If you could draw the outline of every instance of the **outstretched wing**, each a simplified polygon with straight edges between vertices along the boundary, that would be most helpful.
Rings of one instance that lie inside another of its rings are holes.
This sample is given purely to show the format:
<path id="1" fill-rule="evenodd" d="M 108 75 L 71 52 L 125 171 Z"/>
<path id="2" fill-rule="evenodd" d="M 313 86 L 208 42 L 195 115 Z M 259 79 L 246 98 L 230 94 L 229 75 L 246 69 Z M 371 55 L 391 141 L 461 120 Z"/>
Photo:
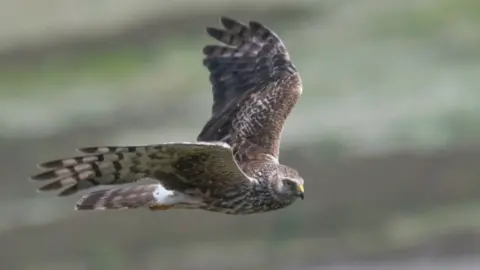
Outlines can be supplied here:
<path id="1" fill-rule="evenodd" d="M 265 154 L 278 158 L 280 139 L 285 120 L 298 99 L 302 91 L 301 79 L 295 67 L 291 61 L 285 45 L 275 33 L 260 23 L 252 21 L 246 25 L 232 19 L 222 17 L 220 21 L 224 29 L 207 27 L 206 31 L 212 37 L 223 43 L 223 45 L 206 45 L 203 50 L 205 56 L 203 64 L 209 69 L 213 95 L 212 115 L 197 138 L 200 141 L 224 141 L 233 147 L 237 157 L 250 155 L 258 156 Z M 251 155 L 244 152 L 251 149 Z"/>
<path id="2" fill-rule="evenodd" d="M 190 188 L 210 189 L 219 190 L 228 187 L 236 187 L 249 184 L 251 180 L 238 167 L 233 157 L 231 148 L 225 143 L 197 142 L 199 143 L 168 143 L 155 145 L 122 147 L 90 147 L 78 149 L 87 155 L 45 162 L 38 166 L 48 170 L 30 178 L 34 181 L 53 181 L 39 188 L 40 191 L 59 190 L 65 188 L 58 196 L 65 196 L 73 194 L 81 190 L 100 185 L 115 185 L 134 182 L 144 178 L 153 178 L 159 180 L 166 189 L 183 191 Z"/>

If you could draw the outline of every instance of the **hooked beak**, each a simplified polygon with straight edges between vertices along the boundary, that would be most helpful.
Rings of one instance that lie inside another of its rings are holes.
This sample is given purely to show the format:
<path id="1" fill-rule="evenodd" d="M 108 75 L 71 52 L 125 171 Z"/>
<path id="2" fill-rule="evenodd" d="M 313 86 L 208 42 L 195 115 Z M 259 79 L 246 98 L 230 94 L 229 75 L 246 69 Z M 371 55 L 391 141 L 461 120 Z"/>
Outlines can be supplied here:
<path id="1" fill-rule="evenodd" d="M 298 185 L 297 187 L 298 191 L 297 189 L 298 193 L 298 197 L 300 197 L 303 201 L 304 197 L 304 186 L 302 185 Z"/>

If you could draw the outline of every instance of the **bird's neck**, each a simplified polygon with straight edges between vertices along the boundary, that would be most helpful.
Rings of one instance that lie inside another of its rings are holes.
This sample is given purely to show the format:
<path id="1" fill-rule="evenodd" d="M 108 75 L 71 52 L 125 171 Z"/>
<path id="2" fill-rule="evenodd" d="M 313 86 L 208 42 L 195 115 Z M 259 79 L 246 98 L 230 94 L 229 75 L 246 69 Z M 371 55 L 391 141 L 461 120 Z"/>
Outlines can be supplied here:
<path id="1" fill-rule="evenodd" d="M 281 193 L 281 188 L 278 182 L 272 179 L 268 181 L 257 181 L 253 186 L 252 191 L 250 198 L 255 198 L 256 202 L 261 205 L 268 205 L 273 209 L 271 210 L 283 208 L 293 203 L 295 199 L 290 198 Z"/>

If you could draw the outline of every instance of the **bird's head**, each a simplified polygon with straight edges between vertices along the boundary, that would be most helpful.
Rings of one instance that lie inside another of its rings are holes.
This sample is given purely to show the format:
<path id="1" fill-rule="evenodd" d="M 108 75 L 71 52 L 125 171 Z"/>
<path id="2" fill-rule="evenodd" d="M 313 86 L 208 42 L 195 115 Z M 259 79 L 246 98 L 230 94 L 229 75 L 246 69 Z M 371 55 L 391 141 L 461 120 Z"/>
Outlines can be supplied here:
<path id="1" fill-rule="evenodd" d="M 285 166 L 283 172 L 279 174 L 279 193 L 283 196 L 287 198 L 293 199 L 298 198 L 304 199 L 304 180 L 295 169 L 291 168 Z"/>

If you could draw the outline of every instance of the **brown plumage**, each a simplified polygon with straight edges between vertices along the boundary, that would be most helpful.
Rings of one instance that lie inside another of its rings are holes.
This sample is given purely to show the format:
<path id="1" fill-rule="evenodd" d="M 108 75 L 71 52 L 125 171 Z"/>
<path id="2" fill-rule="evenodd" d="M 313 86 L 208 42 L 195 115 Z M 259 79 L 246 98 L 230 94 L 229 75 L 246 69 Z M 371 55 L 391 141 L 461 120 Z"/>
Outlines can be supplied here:
<path id="1" fill-rule="evenodd" d="M 76 209 L 117 209 L 147 207 L 153 210 L 164 210 L 172 208 L 199 209 L 230 214 L 249 214 L 269 211 L 286 207 L 299 197 L 303 198 L 303 180 L 296 170 L 278 162 L 281 135 L 286 119 L 302 93 L 301 79 L 288 54 L 286 47 L 276 34 L 258 22 L 241 23 L 223 16 L 220 21 L 224 29 L 207 27 L 206 32 L 223 45 L 206 45 L 203 50 L 205 57 L 203 63 L 209 70 L 213 96 L 212 115 L 199 134 L 196 142 L 182 143 L 169 143 L 141 146 L 111 147 L 90 147 L 78 149 L 85 155 L 55 160 L 39 164 L 46 171 L 31 177 L 37 181 L 51 181 L 38 189 L 42 191 L 62 190 L 58 195 L 67 196 L 82 190 L 101 185 L 116 185 L 136 182 L 143 179 L 154 179 L 158 183 L 105 189 L 87 193 L 77 202 Z"/>

